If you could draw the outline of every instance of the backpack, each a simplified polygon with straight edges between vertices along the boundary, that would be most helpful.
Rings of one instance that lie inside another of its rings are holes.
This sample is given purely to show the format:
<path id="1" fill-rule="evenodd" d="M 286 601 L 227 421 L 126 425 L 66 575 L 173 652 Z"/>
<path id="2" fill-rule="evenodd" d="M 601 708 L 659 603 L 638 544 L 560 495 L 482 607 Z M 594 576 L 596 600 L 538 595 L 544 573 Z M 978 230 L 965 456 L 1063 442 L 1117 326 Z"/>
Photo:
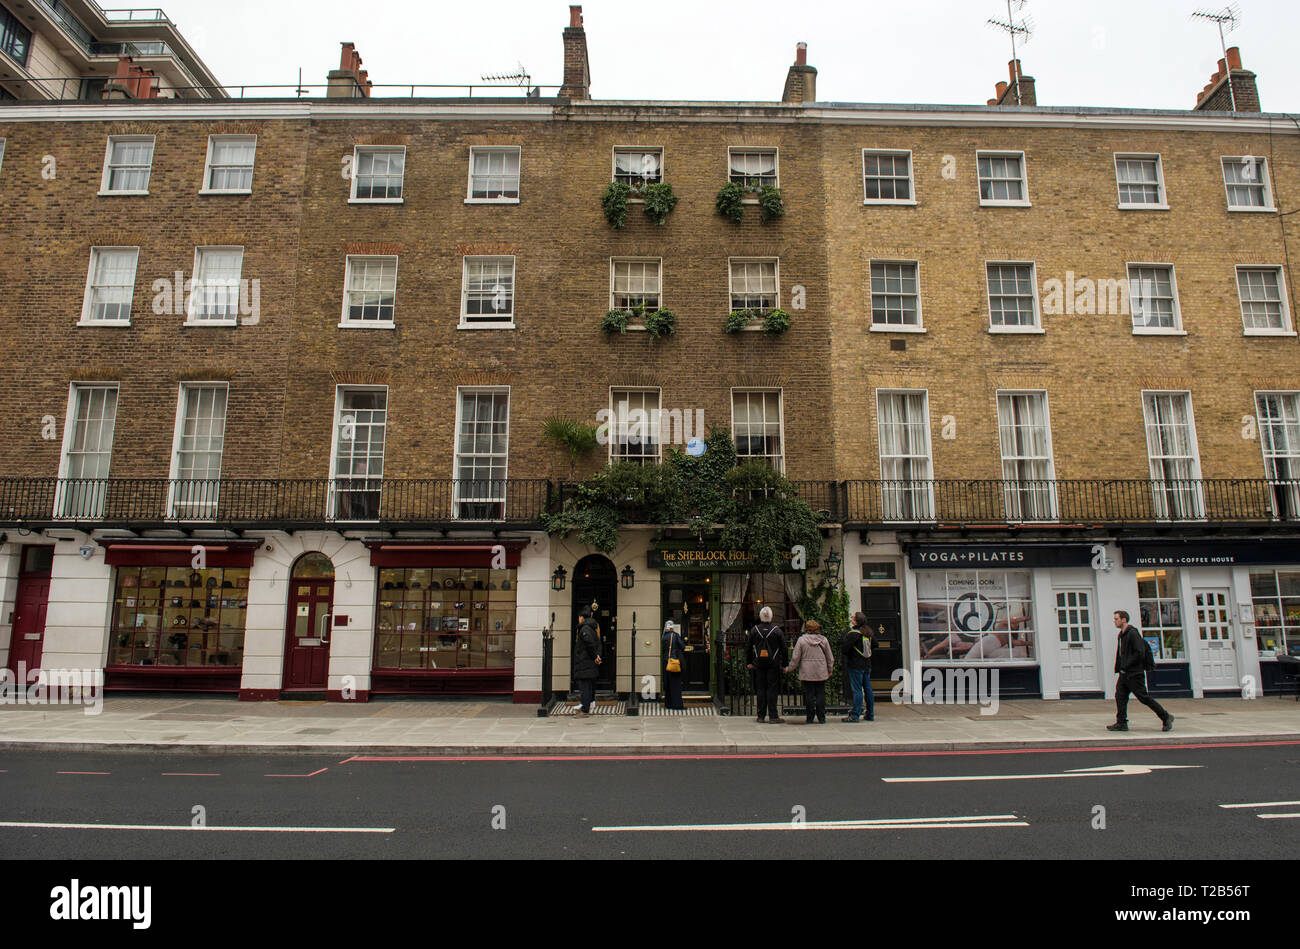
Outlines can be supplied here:
<path id="1" fill-rule="evenodd" d="M 1155 657 L 1149 641 L 1144 637 L 1142 638 L 1143 648 L 1143 672 L 1153 671 L 1156 667 Z"/>

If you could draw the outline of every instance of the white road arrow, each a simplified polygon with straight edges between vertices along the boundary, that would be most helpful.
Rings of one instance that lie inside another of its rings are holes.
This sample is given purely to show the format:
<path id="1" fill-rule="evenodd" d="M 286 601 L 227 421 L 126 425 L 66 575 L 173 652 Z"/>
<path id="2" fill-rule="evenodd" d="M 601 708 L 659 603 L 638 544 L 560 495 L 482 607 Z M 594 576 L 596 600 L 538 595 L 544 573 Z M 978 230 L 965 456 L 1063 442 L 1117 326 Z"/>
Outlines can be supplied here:
<path id="1" fill-rule="evenodd" d="M 1027 780 L 1150 774 L 1157 770 L 1167 770 L 1197 768 L 1204 766 L 1152 765 L 1114 765 L 1082 769 L 1076 769 L 1057 773 L 961 776 L 893 777 L 881 778 L 885 783 L 924 783 L 978 781 Z"/>

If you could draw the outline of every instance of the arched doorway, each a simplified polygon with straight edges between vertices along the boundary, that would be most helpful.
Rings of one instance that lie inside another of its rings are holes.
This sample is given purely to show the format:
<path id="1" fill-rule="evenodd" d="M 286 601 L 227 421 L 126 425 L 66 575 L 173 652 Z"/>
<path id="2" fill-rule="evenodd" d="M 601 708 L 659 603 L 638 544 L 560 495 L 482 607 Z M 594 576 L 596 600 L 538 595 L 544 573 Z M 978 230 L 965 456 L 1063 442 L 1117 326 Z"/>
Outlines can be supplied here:
<path id="1" fill-rule="evenodd" d="M 615 687 L 617 637 L 616 628 L 618 580 L 614 564 L 607 558 L 596 553 L 581 559 L 574 568 L 572 588 L 573 645 L 571 649 L 571 656 L 576 654 L 576 636 L 579 625 L 578 614 L 582 607 L 596 604 L 593 614 L 599 625 L 602 644 L 602 659 L 595 687 L 600 691 L 612 691 Z"/>
<path id="2" fill-rule="evenodd" d="M 298 558 L 292 568 L 288 585 L 288 600 L 284 670 L 282 682 L 282 692 L 324 692 L 327 683 L 334 569 L 329 558 L 318 552 L 309 552 Z"/>

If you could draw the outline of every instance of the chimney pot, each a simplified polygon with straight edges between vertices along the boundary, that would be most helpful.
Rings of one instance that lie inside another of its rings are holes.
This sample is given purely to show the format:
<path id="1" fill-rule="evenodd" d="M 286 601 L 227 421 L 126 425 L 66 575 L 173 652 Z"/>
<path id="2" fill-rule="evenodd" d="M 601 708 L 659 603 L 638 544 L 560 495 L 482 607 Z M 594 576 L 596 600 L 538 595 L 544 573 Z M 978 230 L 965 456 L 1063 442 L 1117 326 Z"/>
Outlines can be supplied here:
<path id="1" fill-rule="evenodd" d="M 1233 69 L 1241 69 L 1243 68 L 1239 47 L 1232 47 L 1227 50 L 1227 61 L 1229 66 Z"/>
<path id="2" fill-rule="evenodd" d="M 570 28 L 579 28 L 583 27 L 582 5 L 569 5 L 570 15 Z"/>
<path id="3" fill-rule="evenodd" d="M 1009 87 L 1009 83 L 1000 81 L 996 85 L 996 91 L 999 102 L 1004 97 L 1007 92 Z"/>
<path id="4" fill-rule="evenodd" d="M 807 65 L 807 42 L 798 42 L 796 49 L 796 59 L 795 64 L 802 66 Z"/>
<path id="5" fill-rule="evenodd" d="M 1017 58 L 1009 62 L 1009 73 L 1010 83 L 1013 85 L 1016 81 L 1020 72 L 1020 62 Z"/>

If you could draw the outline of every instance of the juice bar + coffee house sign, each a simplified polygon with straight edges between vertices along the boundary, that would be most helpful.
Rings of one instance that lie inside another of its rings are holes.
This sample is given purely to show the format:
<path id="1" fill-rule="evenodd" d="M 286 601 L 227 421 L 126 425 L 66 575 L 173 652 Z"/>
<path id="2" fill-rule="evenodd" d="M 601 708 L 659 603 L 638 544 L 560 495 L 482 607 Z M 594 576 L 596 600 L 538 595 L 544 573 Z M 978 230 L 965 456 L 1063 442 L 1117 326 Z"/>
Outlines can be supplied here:
<path id="1" fill-rule="evenodd" d="M 653 547 L 647 551 L 647 567 L 664 570 L 723 571 L 760 572 L 755 556 L 751 552 L 741 549 L 719 546 L 700 545 L 696 546 L 673 546 Z M 793 552 L 782 554 L 781 572 L 792 572 Z"/>

